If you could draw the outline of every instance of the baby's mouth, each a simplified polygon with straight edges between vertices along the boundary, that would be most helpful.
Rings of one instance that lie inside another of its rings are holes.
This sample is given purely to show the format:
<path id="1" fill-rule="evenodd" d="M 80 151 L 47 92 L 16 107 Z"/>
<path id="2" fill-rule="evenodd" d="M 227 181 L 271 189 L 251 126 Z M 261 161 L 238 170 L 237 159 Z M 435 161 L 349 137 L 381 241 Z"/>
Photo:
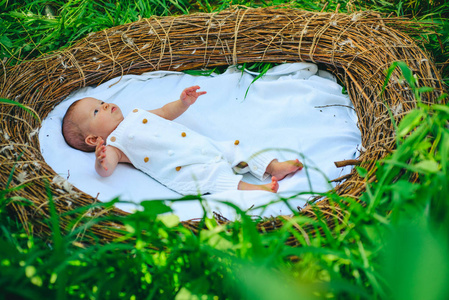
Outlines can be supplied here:
<path id="1" fill-rule="evenodd" d="M 112 112 L 116 111 L 117 108 L 113 106 L 111 109 L 111 113 L 114 113 Z"/>

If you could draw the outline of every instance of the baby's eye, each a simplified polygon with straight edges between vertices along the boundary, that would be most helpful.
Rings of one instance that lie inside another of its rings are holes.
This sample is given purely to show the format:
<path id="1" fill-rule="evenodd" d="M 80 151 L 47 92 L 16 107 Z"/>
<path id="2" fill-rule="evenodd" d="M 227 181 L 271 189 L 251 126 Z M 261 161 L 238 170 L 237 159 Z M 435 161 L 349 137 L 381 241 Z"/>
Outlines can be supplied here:
<path id="1" fill-rule="evenodd" d="M 97 109 L 94 110 L 94 115 L 96 115 L 97 114 L 99 110 Z"/>

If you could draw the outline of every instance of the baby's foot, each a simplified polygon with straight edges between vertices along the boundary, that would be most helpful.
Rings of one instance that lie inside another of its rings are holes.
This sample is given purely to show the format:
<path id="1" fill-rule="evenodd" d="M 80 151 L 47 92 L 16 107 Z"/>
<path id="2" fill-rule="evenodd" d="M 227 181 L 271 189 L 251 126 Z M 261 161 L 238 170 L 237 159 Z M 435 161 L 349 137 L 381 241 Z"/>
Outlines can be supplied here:
<path id="1" fill-rule="evenodd" d="M 273 176 L 280 180 L 284 179 L 287 175 L 295 173 L 303 168 L 303 164 L 298 160 L 299 159 L 280 162 L 276 159 L 269 164 L 269 165 L 267 169 L 267 172 Z"/>
<path id="2" fill-rule="evenodd" d="M 279 187 L 278 181 L 276 177 L 273 176 L 272 179 L 271 183 L 259 185 L 252 184 L 242 181 L 240 181 L 238 186 L 238 190 L 260 190 L 267 191 L 275 193 L 278 191 Z"/>
<path id="3" fill-rule="evenodd" d="M 278 189 L 279 189 L 279 185 L 278 180 L 275 176 L 272 176 L 272 180 L 271 183 L 266 184 L 262 185 L 263 189 L 265 189 L 271 192 L 276 193 L 277 193 Z"/>

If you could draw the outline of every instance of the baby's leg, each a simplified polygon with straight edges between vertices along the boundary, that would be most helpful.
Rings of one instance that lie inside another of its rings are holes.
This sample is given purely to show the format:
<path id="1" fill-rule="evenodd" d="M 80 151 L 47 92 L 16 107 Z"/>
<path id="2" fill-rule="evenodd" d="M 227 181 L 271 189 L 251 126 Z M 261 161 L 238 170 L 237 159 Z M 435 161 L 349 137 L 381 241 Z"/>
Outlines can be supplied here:
<path id="1" fill-rule="evenodd" d="M 303 164 L 298 160 L 299 159 L 280 162 L 276 159 L 275 158 L 268 166 L 266 170 L 266 172 L 275 177 L 279 180 L 281 180 L 287 176 L 287 175 L 295 173 L 303 168 Z"/>
<path id="2" fill-rule="evenodd" d="M 279 187 L 278 181 L 276 177 L 274 175 L 271 182 L 267 184 L 258 185 L 252 184 L 242 181 L 239 182 L 238 189 L 241 190 L 262 190 L 271 192 L 275 193 L 278 191 Z"/>

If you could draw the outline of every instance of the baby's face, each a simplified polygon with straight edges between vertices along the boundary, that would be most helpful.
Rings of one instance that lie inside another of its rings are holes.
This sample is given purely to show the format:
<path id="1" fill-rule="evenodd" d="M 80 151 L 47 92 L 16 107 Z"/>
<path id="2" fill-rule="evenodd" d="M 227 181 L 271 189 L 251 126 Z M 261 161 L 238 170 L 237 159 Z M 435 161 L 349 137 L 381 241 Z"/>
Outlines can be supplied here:
<path id="1" fill-rule="evenodd" d="M 101 137 L 105 140 L 110 133 L 117 127 L 124 118 L 120 109 L 117 105 L 110 103 L 106 103 L 100 100 L 93 98 L 84 98 L 75 106 L 74 120 L 81 128 L 86 133 Z"/>

